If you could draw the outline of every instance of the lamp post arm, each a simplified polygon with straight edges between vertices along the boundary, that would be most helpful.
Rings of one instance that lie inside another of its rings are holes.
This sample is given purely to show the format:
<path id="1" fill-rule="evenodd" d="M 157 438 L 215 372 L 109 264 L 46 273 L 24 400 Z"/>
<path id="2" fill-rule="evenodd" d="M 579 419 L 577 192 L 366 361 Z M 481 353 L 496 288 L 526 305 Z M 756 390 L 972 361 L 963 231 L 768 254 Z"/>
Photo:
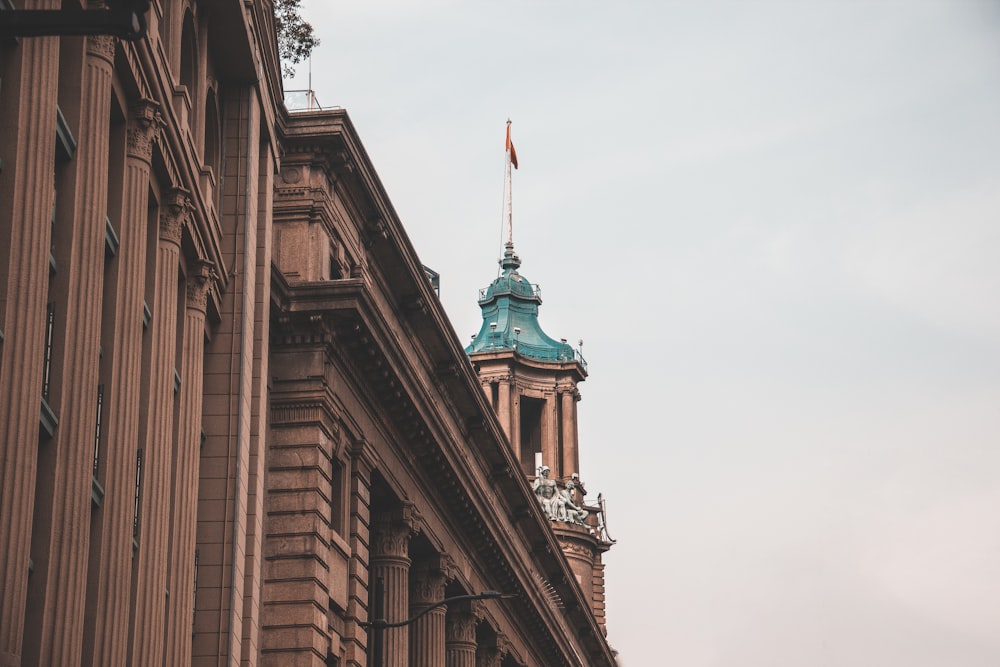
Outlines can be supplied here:
<path id="1" fill-rule="evenodd" d="M 478 594 L 469 594 L 450 597 L 435 603 L 424 609 L 416 615 L 408 619 L 398 622 L 390 623 L 383 619 L 373 619 L 372 621 L 361 623 L 362 627 L 370 627 L 379 629 L 392 628 L 396 628 L 406 626 L 418 620 L 435 609 L 444 605 L 454 602 L 469 600 L 479 600 L 509 598 L 516 597 L 513 595 L 500 593 L 499 591 L 485 591 Z"/>

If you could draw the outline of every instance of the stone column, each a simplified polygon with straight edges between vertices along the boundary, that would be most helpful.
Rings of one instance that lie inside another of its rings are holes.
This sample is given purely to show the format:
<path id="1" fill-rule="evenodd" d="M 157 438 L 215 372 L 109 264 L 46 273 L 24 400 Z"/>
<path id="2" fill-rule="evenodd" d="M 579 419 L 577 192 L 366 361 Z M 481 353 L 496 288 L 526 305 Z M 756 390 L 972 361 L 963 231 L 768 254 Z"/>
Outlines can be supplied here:
<path id="1" fill-rule="evenodd" d="M 577 435 L 576 405 L 577 395 L 576 389 L 570 388 L 565 390 L 560 394 L 562 405 L 562 473 L 563 477 L 568 477 L 574 473 L 579 473 L 579 459 Z"/>
<path id="2" fill-rule="evenodd" d="M 498 391 L 498 398 L 496 408 L 499 420 L 512 445 L 514 450 L 515 458 L 519 458 L 519 441 L 512 429 L 511 417 L 512 411 L 511 379 L 509 375 L 504 375 L 499 378 Z"/>
<path id="3" fill-rule="evenodd" d="M 409 571 L 411 563 L 409 556 L 409 542 L 414 530 L 414 524 L 405 518 L 393 517 L 379 517 L 371 531 L 371 571 L 370 582 L 373 587 L 377 578 L 383 580 L 385 618 L 390 622 L 398 622 L 409 617 Z M 382 632 L 384 667 L 408 667 L 408 627 L 386 629 Z M 370 646 L 369 651 L 374 650 L 374 646 Z"/>
<path id="4" fill-rule="evenodd" d="M 201 434 L 204 346 L 207 298 L 215 268 L 210 262 L 199 260 L 189 270 L 186 282 L 186 302 L 179 374 L 181 378 L 176 448 L 174 453 L 170 552 L 167 585 L 171 594 L 165 629 L 165 665 L 183 665 L 190 659 L 194 608 L 194 589 L 199 455 Z"/>
<path id="5" fill-rule="evenodd" d="M 177 324 L 178 267 L 181 236 L 191 206 L 185 191 L 175 190 L 166 194 L 159 210 L 159 238 L 155 260 L 153 301 L 151 305 L 149 382 L 144 453 L 139 535 L 138 568 L 131 661 L 135 665 L 154 664 L 162 661 L 166 604 L 167 557 L 169 532 L 169 510 L 172 453 Z"/>
<path id="6" fill-rule="evenodd" d="M 18 73 L 3 81 L 3 95 L 17 97 L 17 118 L 4 118 L 5 127 L 17 128 L 18 136 L 14 155 L 5 155 L 4 179 L 12 179 L 10 202 L 0 202 L 4 216 L 11 215 L 9 247 L 0 251 L 9 253 L 8 274 L 0 277 L 7 284 L 3 328 L 5 334 L 0 365 L 0 440 L 5 448 L 0 460 L 0 531 L 4 546 L 0 551 L 0 665 L 20 664 L 28 579 L 41 395 L 51 216 L 53 200 L 53 164 L 59 39 L 51 37 L 22 38 L 20 45 L 2 56 L 15 69 L 20 58 Z M 36 9 L 57 8 L 60 3 L 50 0 L 32 5 Z"/>
<path id="7" fill-rule="evenodd" d="M 476 631 L 480 613 L 479 604 L 473 601 L 449 605 L 446 618 L 446 646 L 445 667 L 476 667 L 476 654 L 477 650 Z"/>
<path id="8" fill-rule="evenodd" d="M 99 368 L 105 226 L 109 150 L 110 96 L 114 40 L 110 37 L 87 37 L 86 55 L 73 72 L 79 72 L 82 100 L 70 186 L 74 191 L 73 213 L 59 242 L 65 250 L 59 258 L 60 272 L 56 276 L 66 294 L 58 313 L 65 323 L 63 339 L 55 344 L 63 351 L 60 397 L 52 404 L 59 405 L 60 424 L 52 454 L 50 517 L 35 517 L 35 527 L 42 532 L 34 544 L 48 546 L 48 568 L 35 574 L 44 583 L 38 592 L 41 614 L 39 625 L 26 631 L 26 641 L 38 643 L 29 650 L 39 664 L 72 664 L 78 662 L 83 640 L 83 623 L 87 589 L 87 565 L 91 503 L 91 476 Z"/>
<path id="9" fill-rule="evenodd" d="M 103 501 L 105 548 L 98 571 L 97 601 L 93 657 L 89 664 L 96 666 L 125 664 L 127 658 L 133 547 L 133 508 L 139 423 L 139 404 L 141 373 L 144 270 L 146 263 L 145 248 L 150 168 L 153 147 L 161 123 L 155 101 L 144 100 L 133 107 L 127 129 L 127 152 L 123 191 L 122 220 L 115 276 L 115 315 L 111 349 L 104 352 L 110 356 L 110 381 L 106 396 L 107 452 L 105 478 L 105 496 Z"/>
<path id="10" fill-rule="evenodd" d="M 560 480 L 566 473 L 562 469 L 562 462 L 558 452 L 557 407 L 558 395 L 548 392 L 544 398 L 544 406 L 542 412 L 542 422 L 541 447 L 543 454 L 543 464 L 550 466 L 553 479 Z"/>
<path id="11" fill-rule="evenodd" d="M 446 606 L 437 606 L 410 625 L 410 667 L 441 667 L 445 662 L 445 618 L 447 610 Z M 454 578 L 454 564 L 447 555 L 436 555 L 427 561 L 421 563 L 411 571 L 410 601 L 409 616 L 412 618 L 444 599 L 445 588 L 448 582 Z"/>

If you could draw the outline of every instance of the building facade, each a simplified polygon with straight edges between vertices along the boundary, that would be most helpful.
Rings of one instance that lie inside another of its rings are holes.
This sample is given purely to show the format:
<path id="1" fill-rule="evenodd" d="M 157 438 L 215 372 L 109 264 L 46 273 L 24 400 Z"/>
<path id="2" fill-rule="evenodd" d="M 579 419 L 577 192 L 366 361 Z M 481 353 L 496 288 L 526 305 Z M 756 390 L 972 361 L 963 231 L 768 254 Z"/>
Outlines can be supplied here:
<path id="1" fill-rule="evenodd" d="M 447 597 L 494 589 L 517 597 L 438 606 L 410 626 L 385 631 L 386 666 L 609 665 L 615 662 L 604 635 L 599 557 L 586 578 L 563 533 L 605 549 L 609 542 L 594 525 L 552 520 L 527 480 L 517 440 L 457 339 L 346 112 L 339 110 L 289 114 L 282 104 L 272 5 L 268 0 L 152 0 L 146 38 L 130 43 L 110 37 L 29 37 L 0 44 L 0 245 L 0 665 L 370 665 L 373 592 L 379 582 L 388 621 L 408 619 Z M 65 2 L 26 0 L 19 9 L 55 9 Z"/>

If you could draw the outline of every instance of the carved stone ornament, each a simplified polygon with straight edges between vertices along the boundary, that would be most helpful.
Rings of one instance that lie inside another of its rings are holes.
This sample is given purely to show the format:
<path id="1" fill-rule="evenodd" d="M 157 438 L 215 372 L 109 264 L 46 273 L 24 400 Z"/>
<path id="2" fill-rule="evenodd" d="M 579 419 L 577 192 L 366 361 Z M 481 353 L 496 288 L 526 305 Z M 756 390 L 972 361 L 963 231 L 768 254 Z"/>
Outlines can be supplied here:
<path id="1" fill-rule="evenodd" d="M 410 604 L 422 605 L 431 604 L 444 599 L 444 593 L 447 581 L 443 574 L 438 572 L 422 571 L 424 572 L 415 573 L 412 582 L 410 597 Z"/>
<path id="2" fill-rule="evenodd" d="M 460 603 L 456 605 L 449 605 L 446 618 L 446 642 L 451 643 L 476 643 L 476 629 L 483 613 L 481 605 L 476 601 L 469 601 L 465 603 Z"/>
<path id="3" fill-rule="evenodd" d="M 104 59 L 109 63 L 113 64 L 114 60 L 115 50 L 118 39 L 110 35 L 91 35 L 86 37 L 86 49 L 88 54 Z"/>
<path id="4" fill-rule="evenodd" d="M 189 219 L 193 208 L 190 198 L 186 190 L 182 189 L 174 189 L 167 194 L 160 212 L 160 238 L 175 244 L 180 243 L 183 230 Z"/>
<path id="5" fill-rule="evenodd" d="M 207 308 L 207 297 L 216 276 L 214 263 L 206 260 L 199 260 L 190 268 L 186 285 L 187 307 L 204 312 Z"/>
<path id="6" fill-rule="evenodd" d="M 378 524 L 372 527 L 371 536 L 371 553 L 373 558 L 380 557 L 408 558 L 409 542 L 413 532 L 411 527 L 403 523 L 393 523 L 389 524 Z"/>
<path id="7" fill-rule="evenodd" d="M 477 667 L 500 667 L 504 658 L 508 652 L 508 642 L 502 633 L 497 633 L 496 643 L 485 646 L 480 646 L 477 651 L 476 658 L 476 663 Z"/>
<path id="8" fill-rule="evenodd" d="M 571 554 L 586 560 L 593 562 L 594 558 L 594 554 L 593 549 L 581 544 L 574 542 L 560 540 L 560 546 L 564 553 Z"/>
<path id="9" fill-rule="evenodd" d="M 446 555 L 440 555 L 429 563 L 422 564 L 410 571 L 412 584 L 410 600 L 411 604 L 433 604 L 443 599 L 446 586 L 455 577 L 456 568 L 452 559 Z"/>
<path id="10" fill-rule="evenodd" d="M 296 167 L 285 167 L 280 172 L 283 182 L 289 184 L 294 184 L 299 183 L 302 179 L 302 173 L 300 168 Z"/>
<path id="11" fill-rule="evenodd" d="M 159 105 L 155 101 L 146 99 L 133 106 L 127 133 L 127 155 L 141 159 L 147 162 L 151 162 L 153 147 L 158 138 L 159 132 L 164 123 L 158 111 Z"/>

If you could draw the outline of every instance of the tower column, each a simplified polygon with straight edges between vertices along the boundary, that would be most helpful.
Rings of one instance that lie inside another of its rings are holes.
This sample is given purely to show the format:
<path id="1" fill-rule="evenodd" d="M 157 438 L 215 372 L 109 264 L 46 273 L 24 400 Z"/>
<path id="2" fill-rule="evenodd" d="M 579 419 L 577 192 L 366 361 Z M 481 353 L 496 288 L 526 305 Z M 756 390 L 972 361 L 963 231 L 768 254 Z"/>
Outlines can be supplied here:
<path id="1" fill-rule="evenodd" d="M 557 429 L 558 419 L 558 395 L 550 392 L 545 398 L 542 419 L 542 447 L 543 463 L 552 469 L 553 478 L 560 479 L 565 473 L 563 469 L 558 450 L 558 433 Z"/>
<path id="2" fill-rule="evenodd" d="M 476 627 L 479 619 L 478 615 L 479 611 L 478 605 L 471 601 L 449 606 L 446 617 L 446 627 L 445 638 L 446 644 L 445 667 L 476 667 L 476 654 L 477 650 L 476 633 Z"/>
<path id="3" fill-rule="evenodd" d="M 514 450 L 515 458 L 519 458 L 519 439 L 512 430 L 511 417 L 513 412 L 512 407 L 511 376 L 507 375 L 499 377 L 498 392 L 498 398 L 496 408 L 500 422 L 512 445 Z"/>
<path id="4" fill-rule="evenodd" d="M 579 462 L 576 407 L 577 395 L 575 389 L 567 389 L 560 394 L 562 406 L 562 476 L 569 476 L 575 473 L 579 473 Z"/>
<path id="5" fill-rule="evenodd" d="M 385 617 L 390 623 L 407 619 L 409 611 L 409 573 L 411 562 L 408 554 L 413 528 L 410 522 L 381 516 L 371 531 L 371 582 L 382 579 L 385 598 L 384 605 Z M 408 667 L 408 627 L 383 629 L 383 658 L 385 667 Z"/>
<path id="6" fill-rule="evenodd" d="M 445 664 L 446 646 L 446 606 L 437 606 L 410 625 L 410 667 L 440 667 Z M 409 612 L 411 619 L 443 599 L 446 585 L 454 576 L 454 565 L 447 556 L 437 555 L 427 562 L 422 563 L 411 572 L 410 605 Z"/>

